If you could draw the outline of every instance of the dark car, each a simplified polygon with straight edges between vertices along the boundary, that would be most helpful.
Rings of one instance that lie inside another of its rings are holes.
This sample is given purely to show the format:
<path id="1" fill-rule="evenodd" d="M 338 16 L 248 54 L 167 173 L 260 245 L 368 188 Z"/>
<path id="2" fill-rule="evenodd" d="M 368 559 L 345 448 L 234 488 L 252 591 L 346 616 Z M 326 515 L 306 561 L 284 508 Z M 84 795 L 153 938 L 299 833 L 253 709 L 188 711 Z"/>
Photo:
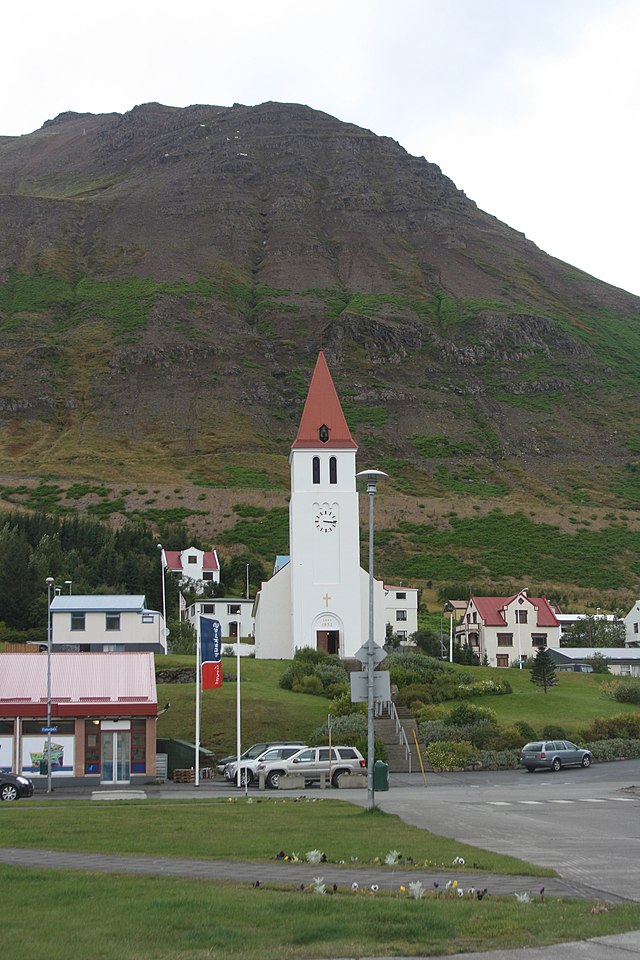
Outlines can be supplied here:
<path id="1" fill-rule="evenodd" d="M 537 768 L 545 768 L 558 772 L 562 767 L 574 766 L 589 767 L 593 759 L 591 752 L 585 749 L 580 748 L 570 741 L 562 740 L 555 740 L 551 741 L 536 741 L 526 744 L 522 749 L 519 763 L 532 773 Z"/>
<path id="2" fill-rule="evenodd" d="M 6 772 L 8 773 L 0 773 L 0 800 L 5 801 L 12 801 L 21 798 L 33 796 L 33 782 L 24 776 Z"/>

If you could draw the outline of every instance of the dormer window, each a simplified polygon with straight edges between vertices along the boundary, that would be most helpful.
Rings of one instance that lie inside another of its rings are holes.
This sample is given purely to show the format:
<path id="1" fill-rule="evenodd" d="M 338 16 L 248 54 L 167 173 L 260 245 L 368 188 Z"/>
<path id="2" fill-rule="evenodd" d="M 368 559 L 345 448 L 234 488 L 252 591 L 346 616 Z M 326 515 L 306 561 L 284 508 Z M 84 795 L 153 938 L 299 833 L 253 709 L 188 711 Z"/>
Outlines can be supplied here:
<path id="1" fill-rule="evenodd" d="M 319 429 L 319 440 L 323 443 L 328 442 L 329 438 L 329 429 L 325 423 Z"/>

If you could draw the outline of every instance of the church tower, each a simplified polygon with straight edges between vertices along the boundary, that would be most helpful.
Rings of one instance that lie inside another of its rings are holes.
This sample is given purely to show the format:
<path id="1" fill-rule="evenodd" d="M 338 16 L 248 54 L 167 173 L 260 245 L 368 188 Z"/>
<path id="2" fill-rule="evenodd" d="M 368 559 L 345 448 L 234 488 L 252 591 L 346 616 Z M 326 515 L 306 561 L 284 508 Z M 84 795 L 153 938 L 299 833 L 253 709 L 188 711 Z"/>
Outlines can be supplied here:
<path id="1" fill-rule="evenodd" d="M 359 509 L 355 475 L 357 446 L 351 435 L 323 353 L 319 353 L 297 434 L 290 453 L 291 493 L 289 512 L 292 637 L 294 651 L 302 647 L 310 647 L 343 656 L 352 656 L 361 644 L 363 634 L 359 529 Z"/>

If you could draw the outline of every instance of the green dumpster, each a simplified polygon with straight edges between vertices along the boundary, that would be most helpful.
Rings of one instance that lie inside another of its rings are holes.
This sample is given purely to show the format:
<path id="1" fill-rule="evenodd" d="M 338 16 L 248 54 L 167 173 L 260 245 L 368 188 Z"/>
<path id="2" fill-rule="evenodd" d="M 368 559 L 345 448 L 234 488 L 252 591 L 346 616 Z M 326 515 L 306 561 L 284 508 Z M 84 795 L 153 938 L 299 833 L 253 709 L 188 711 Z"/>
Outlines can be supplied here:
<path id="1" fill-rule="evenodd" d="M 379 791 L 386 791 L 389 789 L 388 770 L 388 764 L 379 760 L 374 763 L 374 790 Z"/>

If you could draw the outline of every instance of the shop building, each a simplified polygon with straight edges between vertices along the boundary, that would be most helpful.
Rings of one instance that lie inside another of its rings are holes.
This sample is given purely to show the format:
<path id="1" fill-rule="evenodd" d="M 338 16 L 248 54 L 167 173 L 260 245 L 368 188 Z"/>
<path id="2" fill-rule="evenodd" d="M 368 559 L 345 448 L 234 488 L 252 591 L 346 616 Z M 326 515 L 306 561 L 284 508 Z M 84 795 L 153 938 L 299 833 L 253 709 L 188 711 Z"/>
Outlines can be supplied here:
<path id="1" fill-rule="evenodd" d="M 152 653 L 52 653 L 50 657 L 51 675 L 51 694 L 48 698 L 48 657 L 46 653 L 2 653 L 0 657 L 0 770 L 21 773 L 35 780 L 48 777 L 46 764 L 48 743 L 47 722 L 49 699 L 51 720 L 51 778 L 77 778 L 103 784 L 125 784 L 155 777 L 157 702 L 154 660 Z"/>

